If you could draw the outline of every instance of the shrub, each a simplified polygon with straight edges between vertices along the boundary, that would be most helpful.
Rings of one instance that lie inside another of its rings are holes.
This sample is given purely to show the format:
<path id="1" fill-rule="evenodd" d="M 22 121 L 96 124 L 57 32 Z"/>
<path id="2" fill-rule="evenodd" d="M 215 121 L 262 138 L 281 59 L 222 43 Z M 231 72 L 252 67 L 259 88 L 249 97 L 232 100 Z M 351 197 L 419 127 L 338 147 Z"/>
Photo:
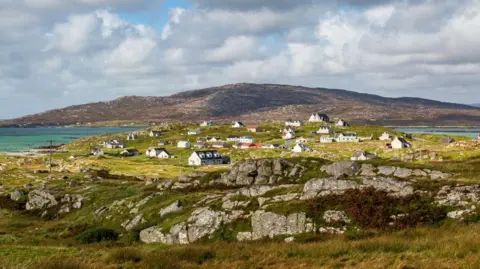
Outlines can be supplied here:
<path id="1" fill-rule="evenodd" d="M 94 228 L 96 229 L 91 229 L 81 233 L 76 236 L 75 239 L 80 242 L 83 243 L 87 244 L 100 242 L 105 241 L 114 241 L 118 240 L 118 234 L 115 230 L 107 228 Z"/>
<path id="2" fill-rule="evenodd" d="M 25 210 L 25 203 L 21 203 L 11 200 L 9 197 L 5 196 L 0 196 L 0 209 L 5 209 L 13 211 Z"/>
<path id="3" fill-rule="evenodd" d="M 109 262 L 118 263 L 124 263 L 131 262 L 136 263 L 140 262 L 143 258 L 143 257 L 142 253 L 138 250 L 130 248 L 126 248 L 122 249 L 119 249 L 115 251 L 109 255 L 108 260 Z"/>

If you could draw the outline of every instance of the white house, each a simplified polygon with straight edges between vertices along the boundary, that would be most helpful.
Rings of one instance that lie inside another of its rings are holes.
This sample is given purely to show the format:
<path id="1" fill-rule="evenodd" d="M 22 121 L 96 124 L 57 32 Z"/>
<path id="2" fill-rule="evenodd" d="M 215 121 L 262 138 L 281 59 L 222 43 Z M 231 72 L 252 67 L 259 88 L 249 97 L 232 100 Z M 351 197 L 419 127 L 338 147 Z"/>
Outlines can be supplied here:
<path id="1" fill-rule="evenodd" d="M 101 149 L 97 147 L 94 147 L 91 152 L 91 154 L 95 156 L 100 155 L 104 155 L 104 151 Z"/>
<path id="2" fill-rule="evenodd" d="M 191 148 L 192 146 L 192 144 L 188 141 L 180 141 L 177 143 L 177 147 L 180 148 Z"/>
<path id="3" fill-rule="evenodd" d="M 312 151 L 309 147 L 304 144 L 298 143 L 293 147 L 292 152 L 300 153 L 303 152 L 308 152 Z"/>
<path id="4" fill-rule="evenodd" d="M 356 133 L 341 133 L 335 137 L 335 141 L 338 142 L 358 142 L 360 141 Z"/>
<path id="5" fill-rule="evenodd" d="M 296 139 L 296 143 L 299 144 L 297 143 L 302 144 L 306 144 L 308 142 L 307 139 L 303 137 L 300 137 Z"/>
<path id="6" fill-rule="evenodd" d="M 254 139 L 252 137 L 248 136 L 242 136 L 238 141 L 242 143 L 253 143 L 254 141 Z"/>
<path id="7" fill-rule="evenodd" d="M 243 123 L 238 121 L 233 121 L 231 127 L 234 128 L 239 128 L 244 127 L 244 124 Z"/>
<path id="8" fill-rule="evenodd" d="M 194 166 L 214 165 L 218 165 L 223 164 L 223 157 L 216 151 L 194 151 L 188 160 L 188 164 Z"/>
<path id="9" fill-rule="evenodd" d="M 254 132 L 254 133 L 258 132 L 262 132 L 262 129 L 260 127 L 256 126 L 249 126 L 247 130 L 249 131 L 247 132 Z"/>
<path id="10" fill-rule="evenodd" d="M 190 130 L 188 131 L 188 135 L 197 135 L 201 134 L 201 131 L 198 129 L 193 129 L 195 130 Z"/>
<path id="11" fill-rule="evenodd" d="M 146 156 L 149 157 L 156 158 L 160 158 L 165 159 L 174 157 L 164 148 L 148 148 L 146 152 Z"/>
<path id="12" fill-rule="evenodd" d="M 373 154 L 363 151 L 359 152 L 356 152 L 352 155 L 351 160 L 354 161 L 364 161 L 376 158 L 378 158 L 378 156 L 374 154 Z"/>
<path id="13" fill-rule="evenodd" d="M 104 147 L 112 149 L 117 148 L 125 148 L 125 144 L 121 141 L 117 140 L 106 140 L 108 141 L 104 141 L 103 144 Z"/>
<path id="14" fill-rule="evenodd" d="M 291 139 L 295 138 L 295 132 L 291 131 L 289 132 L 283 132 L 282 134 L 282 138 L 285 139 Z"/>
<path id="15" fill-rule="evenodd" d="M 310 115 L 309 122 L 329 122 L 329 118 L 326 114 L 314 113 Z"/>
<path id="16" fill-rule="evenodd" d="M 398 149 L 407 148 L 411 148 L 411 144 L 409 143 L 404 139 L 400 137 L 395 137 L 391 143 L 392 150 L 393 149 Z"/>
<path id="17" fill-rule="evenodd" d="M 322 126 L 317 130 L 317 134 L 333 134 L 333 129 L 329 126 Z"/>
<path id="18" fill-rule="evenodd" d="M 298 127 L 299 127 L 304 125 L 303 121 L 299 120 L 292 120 L 290 119 L 285 122 L 285 126 Z"/>
<path id="19" fill-rule="evenodd" d="M 280 145 L 278 144 L 264 144 L 262 147 L 262 148 L 267 149 L 275 149 L 280 148 Z"/>
<path id="20" fill-rule="evenodd" d="M 127 157 L 136 156 L 140 154 L 140 152 L 138 150 L 134 149 L 127 149 L 121 152 L 120 153 L 121 156 Z"/>
<path id="21" fill-rule="evenodd" d="M 342 119 L 341 119 L 337 121 L 336 126 L 339 127 L 348 127 L 349 125 L 350 124 L 346 121 Z"/>
<path id="22" fill-rule="evenodd" d="M 388 132 L 384 132 L 379 138 L 379 140 L 384 141 L 386 141 L 392 139 L 392 137 Z"/>
<path id="23" fill-rule="evenodd" d="M 138 137 L 138 135 L 131 133 L 133 134 L 129 134 L 127 137 L 127 140 L 136 140 Z"/>
<path id="24" fill-rule="evenodd" d="M 159 137 L 161 136 L 161 132 L 159 131 L 154 131 L 152 130 L 149 134 L 150 137 Z"/>
<path id="25" fill-rule="evenodd" d="M 205 139 L 209 142 L 220 142 L 223 140 L 219 137 L 208 137 Z"/>
<path id="26" fill-rule="evenodd" d="M 213 126 L 213 122 L 211 121 L 204 121 L 200 123 L 200 126 L 203 127 Z"/>
<path id="27" fill-rule="evenodd" d="M 324 135 L 320 137 L 320 143 L 331 143 L 335 142 L 335 138 L 327 135 Z"/>
<path id="28" fill-rule="evenodd" d="M 240 140 L 240 136 L 228 136 L 227 139 L 227 141 L 239 141 Z"/>

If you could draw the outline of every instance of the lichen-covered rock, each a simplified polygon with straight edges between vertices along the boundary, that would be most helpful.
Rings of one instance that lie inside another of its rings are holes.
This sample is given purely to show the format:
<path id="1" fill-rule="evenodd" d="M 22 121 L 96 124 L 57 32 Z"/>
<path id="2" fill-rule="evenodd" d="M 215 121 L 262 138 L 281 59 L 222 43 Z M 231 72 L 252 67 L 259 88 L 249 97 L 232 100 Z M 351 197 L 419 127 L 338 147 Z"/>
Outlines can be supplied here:
<path id="1" fill-rule="evenodd" d="M 161 190 L 165 190 L 171 188 L 173 186 L 174 182 L 172 180 L 168 180 L 164 182 L 157 185 L 157 188 Z"/>
<path id="2" fill-rule="evenodd" d="M 339 228 L 335 227 L 322 227 L 320 228 L 319 229 L 319 233 L 334 234 L 344 234 L 344 233 L 346 230 L 346 228 L 344 227 Z"/>
<path id="3" fill-rule="evenodd" d="M 252 233 L 250 232 L 239 232 L 236 237 L 237 241 L 248 241 L 252 240 Z"/>
<path id="4" fill-rule="evenodd" d="M 260 239 L 266 237 L 272 238 L 279 235 L 292 235 L 305 233 L 312 232 L 314 228 L 313 223 L 306 216 L 303 212 L 298 213 L 294 213 L 287 216 L 281 215 L 271 212 L 266 212 L 262 210 L 254 212 L 251 219 L 252 227 L 252 240 Z"/>
<path id="5" fill-rule="evenodd" d="M 331 210 L 327 210 L 323 215 L 323 218 L 325 222 L 330 224 L 333 223 L 342 223 L 346 224 L 351 222 L 346 213 L 342 211 Z"/>
<path id="6" fill-rule="evenodd" d="M 480 185 L 467 185 L 465 186 L 457 186 L 453 187 L 449 186 L 443 186 L 437 194 L 435 198 L 436 202 L 440 205 L 448 206 L 463 207 L 473 203 L 477 204 L 480 203 Z"/>
<path id="7" fill-rule="evenodd" d="M 360 188 L 360 185 L 353 181 L 345 180 L 338 180 L 334 178 L 327 178 L 325 179 L 312 179 L 305 183 L 302 197 L 299 199 L 305 200 L 314 198 L 318 196 L 322 196 L 332 194 L 340 194 L 349 189 L 356 189 Z"/>
<path id="8" fill-rule="evenodd" d="M 181 202 L 178 200 L 168 206 L 164 208 L 161 209 L 159 213 L 160 217 L 162 218 L 167 215 L 169 214 L 182 212 L 183 211 L 183 207 Z"/>
<path id="9" fill-rule="evenodd" d="M 322 169 L 329 174 L 336 177 L 347 176 L 354 176 L 358 174 L 360 170 L 361 166 L 359 163 L 352 161 L 344 161 L 340 162 L 336 162 L 332 164 L 323 166 Z"/>
<path id="10" fill-rule="evenodd" d="M 414 169 L 412 173 L 413 176 L 420 177 L 426 177 L 429 175 L 426 172 L 420 169 Z"/>
<path id="11" fill-rule="evenodd" d="M 395 180 L 390 178 L 377 177 L 375 178 L 367 179 L 363 179 L 363 184 L 368 187 L 372 187 L 376 189 L 377 190 L 384 191 L 392 193 L 392 195 L 397 196 L 405 196 L 413 194 L 414 190 L 410 185 L 408 182 L 404 182 Z"/>
<path id="12" fill-rule="evenodd" d="M 147 244 L 158 243 L 168 244 L 172 244 L 173 242 L 171 235 L 163 233 L 162 228 L 155 226 L 154 226 L 141 231 L 139 235 L 139 237 L 140 241 Z"/>
<path id="13" fill-rule="evenodd" d="M 447 179 L 451 177 L 451 175 L 447 173 L 445 173 L 438 171 L 432 171 L 430 174 L 430 178 L 434 180 L 443 179 Z"/>
<path id="14" fill-rule="evenodd" d="M 58 202 L 52 192 L 45 190 L 32 190 L 28 195 L 28 201 L 26 205 L 26 209 L 28 210 L 45 209 L 52 207 L 58 204 Z"/>
<path id="15" fill-rule="evenodd" d="M 412 176 L 412 171 L 411 169 L 403 168 L 397 168 L 394 173 L 394 176 L 400 178 L 407 178 Z"/>
<path id="16" fill-rule="evenodd" d="M 25 194 L 23 190 L 17 189 L 13 191 L 10 194 L 10 199 L 14 201 L 18 201 L 22 199 L 23 198 Z"/>
<path id="17" fill-rule="evenodd" d="M 461 210 L 452 211 L 447 213 L 447 217 L 453 219 L 462 219 L 466 216 L 472 214 L 476 209 L 476 207 L 472 205 L 471 207 L 467 209 Z"/>
<path id="18" fill-rule="evenodd" d="M 362 164 L 360 172 L 360 175 L 365 176 L 376 176 L 375 167 L 371 164 Z"/>
<path id="19" fill-rule="evenodd" d="M 125 228 L 127 231 L 131 231 L 132 230 L 140 224 L 144 223 L 147 221 L 143 218 L 143 214 L 137 214 L 132 220 L 128 220 L 122 223 L 121 226 Z"/>
<path id="20" fill-rule="evenodd" d="M 141 200 L 136 204 L 134 206 L 130 211 L 130 214 L 138 214 L 140 207 L 144 206 L 149 201 L 154 197 L 154 195 L 150 195 Z"/>
<path id="21" fill-rule="evenodd" d="M 379 166 L 378 169 L 378 174 L 382 175 L 389 176 L 393 175 L 396 169 L 396 167 L 388 166 Z"/>
<path id="22" fill-rule="evenodd" d="M 280 159 L 267 159 L 249 160 L 235 164 L 229 172 L 222 174 L 221 178 L 215 181 L 218 184 L 233 186 L 241 186 L 269 184 L 273 184 L 278 183 L 279 180 L 284 177 L 290 176 L 294 178 L 299 177 L 304 169 L 303 167 L 279 158 Z"/>

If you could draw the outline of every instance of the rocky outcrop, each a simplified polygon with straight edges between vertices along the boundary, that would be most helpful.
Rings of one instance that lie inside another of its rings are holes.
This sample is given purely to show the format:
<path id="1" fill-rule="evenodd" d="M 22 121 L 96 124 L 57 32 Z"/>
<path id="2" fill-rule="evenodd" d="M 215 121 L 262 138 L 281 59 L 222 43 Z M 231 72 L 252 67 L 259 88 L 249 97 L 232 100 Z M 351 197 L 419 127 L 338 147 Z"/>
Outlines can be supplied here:
<path id="1" fill-rule="evenodd" d="M 19 201 L 23 198 L 25 194 L 23 190 L 17 189 L 13 191 L 10 194 L 10 199 L 14 201 Z"/>
<path id="2" fill-rule="evenodd" d="M 326 172 L 330 175 L 339 178 L 337 177 L 346 176 L 356 176 L 359 172 L 361 168 L 361 166 L 359 163 L 351 161 L 341 161 L 343 162 L 338 162 L 328 165 L 322 166 L 322 170 Z"/>
<path id="3" fill-rule="evenodd" d="M 50 208 L 57 205 L 59 203 L 58 202 L 55 197 L 53 192 L 45 190 L 32 190 L 28 195 L 28 201 L 26 204 L 26 209 L 29 210 L 45 209 Z"/>
<path id="4" fill-rule="evenodd" d="M 435 198 L 436 202 L 440 205 L 458 207 L 465 207 L 471 204 L 476 204 L 480 203 L 480 185 L 475 185 L 457 186 L 453 187 L 448 185 L 442 187 Z"/>
<path id="5" fill-rule="evenodd" d="M 314 226 L 311 220 L 307 218 L 305 213 L 302 212 L 298 213 L 294 213 L 287 216 L 282 215 L 271 212 L 267 212 L 260 210 L 253 213 L 251 220 L 252 226 L 251 239 L 254 240 L 260 239 L 266 237 L 272 238 L 281 235 L 293 235 L 312 232 L 314 231 Z M 244 233 L 241 236 L 241 238 L 249 237 Z"/>
<path id="6" fill-rule="evenodd" d="M 160 217 L 162 218 L 167 215 L 169 214 L 178 213 L 183 211 L 183 207 L 181 202 L 177 200 L 168 206 L 164 208 L 161 209 L 159 213 Z"/>
<path id="7" fill-rule="evenodd" d="M 65 194 L 65 196 L 60 201 L 62 205 L 58 213 L 59 215 L 62 214 L 71 212 L 74 209 L 79 209 L 83 206 L 83 202 L 86 198 L 83 196 L 79 194 Z"/>
<path id="8" fill-rule="evenodd" d="M 275 184 L 280 182 L 286 178 L 299 178 L 305 168 L 297 164 L 292 163 L 283 159 L 261 159 L 259 160 L 249 160 L 245 162 L 238 163 L 233 166 L 230 172 L 223 174 L 220 179 L 217 180 L 216 183 L 229 186 L 243 186 L 254 185 Z"/>
<path id="9" fill-rule="evenodd" d="M 143 214 L 138 214 L 131 220 L 127 220 L 120 225 L 125 228 L 128 231 L 130 231 L 137 227 L 139 225 L 146 222 L 146 221 L 143 216 Z"/>
<path id="10" fill-rule="evenodd" d="M 413 194 L 414 190 L 410 185 L 410 183 L 396 180 L 390 178 L 376 177 L 374 178 L 369 178 L 363 179 L 363 184 L 368 187 L 372 187 L 377 190 L 382 191 L 388 192 L 395 196 L 405 196 Z"/>
<path id="11" fill-rule="evenodd" d="M 220 228 L 222 224 L 227 224 L 243 216 L 243 211 L 233 211 L 229 213 L 221 211 L 215 211 L 208 207 L 203 207 L 195 209 L 186 222 L 178 223 L 171 228 L 169 232 L 165 232 L 159 227 L 151 227 L 140 232 L 140 240 L 145 243 L 181 244 L 186 244 L 195 242 L 204 237 L 212 234 Z"/>
<path id="12" fill-rule="evenodd" d="M 305 183 L 301 200 L 305 200 L 314 198 L 318 196 L 322 196 L 332 194 L 340 194 L 349 189 L 356 189 L 361 188 L 359 184 L 353 181 L 347 180 L 339 180 L 335 178 L 328 178 L 324 179 L 312 179 Z"/>

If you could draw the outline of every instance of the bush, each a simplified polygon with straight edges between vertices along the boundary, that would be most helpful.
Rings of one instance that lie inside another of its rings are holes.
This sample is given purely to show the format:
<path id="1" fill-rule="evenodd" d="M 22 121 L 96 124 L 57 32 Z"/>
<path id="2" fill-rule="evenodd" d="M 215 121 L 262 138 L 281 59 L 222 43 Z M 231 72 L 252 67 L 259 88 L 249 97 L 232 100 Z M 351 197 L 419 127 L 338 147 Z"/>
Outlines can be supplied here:
<path id="1" fill-rule="evenodd" d="M 0 209 L 5 209 L 13 211 L 17 211 L 24 210 L 25 208 L 25 203 L 21 203 L 11 200 L 9 197 L 5 196 L 0 196 Z"/>
<path id="2" fill-rule="evenodd" d="M 109 262 L 116 263 L 124 263 L 131 262 L 136 263 L 140 262 L 143 258 L 143 257 L 142 253 L 138 250 L 130 248 L 126 248 L 124 249 L 120 249 L 115 251 L 109 255 L 108 260 Z"/>
<path id="3" fill-rule="evenodd" d="M 96 229 L 91 229 L 81 233 L 76 236 L 75 239 L 80 242 L 83 243 L 87 244 L 100 242 L 105 241 L 114 241 L 118 240 L 118 234 L 115 230 L 107 228 L 94 228 Z"/>

